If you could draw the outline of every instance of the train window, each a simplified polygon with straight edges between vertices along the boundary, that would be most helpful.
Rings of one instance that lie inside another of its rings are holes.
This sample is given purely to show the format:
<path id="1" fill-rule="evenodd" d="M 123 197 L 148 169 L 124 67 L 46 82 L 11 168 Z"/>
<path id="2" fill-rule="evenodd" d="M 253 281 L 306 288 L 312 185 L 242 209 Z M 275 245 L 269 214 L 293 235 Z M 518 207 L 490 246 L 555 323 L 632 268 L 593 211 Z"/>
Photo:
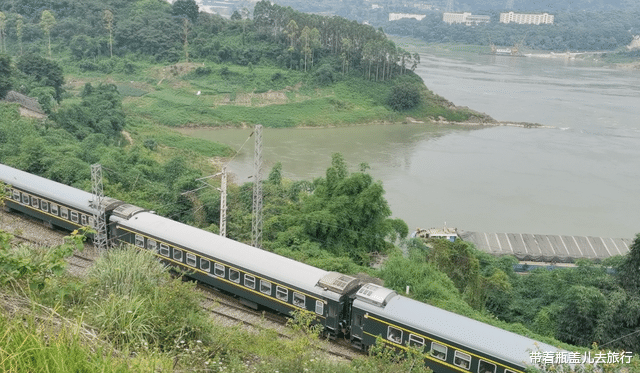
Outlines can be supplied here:
<path id="1" fill-rule="evenodd" d="M 437 358 L 442 360 L 446 360 L 447 351 L 447 347 L 438 343 L 434 342 L 432 342 L 431 355 Z"/>
<path id="2" fill-rule="evenodd" d="M 495 373 L 496 367 L 494 364 L 482 360 L 479 361 L 478 369 L 478 373 Z"/>
<path id="3" fill-rule="evenodd" d="M 16 190 L 13 190 L 13 199 L 17 201 L 21 201 L 19 200 L 21 199 L 20 192 Z"/>
<path id="4" fill-rule="evenodd" d="M 399 344 L 402 343 L 402 338 L 403 334 L 402 330 L 399 329 L 391 326 L 388 327 L 387 339 L 391 341 Z"/>
<path id="5" fill-rule="evenodd" d="M 255 289 L 255 277 L 248 275 L 245 274 L 244 279 L 244 285 L 249 288 L 254 289 Z"/>
<path id="6" fill-rule="evenodd" d="M 71 211 L 71 219 L 72 221 L 77 223 L 79 220 L 79 216 L 77 212 L 73 211 Z"/>
<path id="7" fill-rule="evenodd" d="M 316 304 L 315 309 L 316 314 L 321 315 L 323 315 L 324 311 L 324 304 L 322 301 L 318 300 L 316 300 Z"/>
<path id="8" fill-rule="evenodd" d="M 205 259 L 200 258 L 200 269 L 202 269 L 204 271 L 209 272 L 210 270 L 210 261 Z"/>
<path id="9" fill-rule="evenodd" d="M 136 234 L 135 237 L 135 244 L 137 247 L 144 248 L 144 237 L 140 235 Z"/>
<path id="10" fill-rule="evenodd" d="M 51 204 L 51 213 L 55 215 L 58 215 L 58 205 L 54 204 Z"/>
<path id="11" fill-rule="evenodd" d="M 147 242 L 147 249 L 150 250 L 156 251 L 157 246 L 157 242 L 156 241 L 152 239 L 148 239 Z"/>
<path id="12" fill-rule="evenodd" d="M 262 293 L 270 295 L 271 293 L 271 283 L 267 281 L 263 280 L 261 280 L 260 283 L 260 290 Z"/>
<path id="13" fill-rule="evenodd" d="M 276 286 L 276 297 L 281 300 L 286 301 L 288 301 L 288 289 L 280 287 L 281 286 Z"/>
<path id="14" fill-rule="evenodd" d="M 240 283 L 240 272 L 236 270 L 230 269 L 229 272 L 229 279 L 234 282 L 236 283 Z"/>
<path id="15" fill-rule="evenodd" d="M 409 337 L 409 345 L 413 347 L 417 347 L 424 346 L 425 342 L 424 338 L 417 336 L 413 334 L 410 334 Z"/>
<path id="16" fill-rule="evenodd" d="M 32 197 L 31 200 L 31 205 L 36 208 L 39 208 L 39 200 L 38 198 Z"/>
<path id="17" fill-rule="evenodd" d="M 160 244 L 160 254 L 167 257 L 169 256 L 169 246 L 165 244 Z"/>
<path id="18" fill-rule="evenodd" d="M 182 262 L 183 253 L 182 250 L 175 248 L 173 250 L 173 258 L 178 261 Z"/>
<path id="19" fill-rule="evenodd" d="M 86 226 L 87 224 L 87 216 L 85 215 L 81 215 L 81 222 L 83 226 Z"/>
<path id="20" fill-rule="evenodd" d="M 471 357 L 469 354 L 463 353 L 459 351 L 455 351 L 454 358 L 454 365 L 458 366 L 464 369 L 468 370 L 470 369 L 471 361 Z"/>
<path id="21" fill-rule="evenodd" d="M 49 203 L 44 201 L 41 201 L 41 209 L 46 212 L 48 212 L 49 208 Z"/>
<path id="22" fill-rule="evenodd" d="M 220 277 L 224 277 L 225 275 L 225 266 L 221 264 L 217 263 L 214 266 L 214 275 Z"/>
<path id="23" fill-rule="evenodd" d="M 516 373 L 514 371 L 507 369 L 506 368 L 504 372 L 507 373 Z"/>
<path id="24" fill-rule="evenodd" d="M 186 256 L 187 264 L 188 265 L 192 267 L 196 267 L 196 256 L 193 254 L 189 253 L 188 252 Z"/>
<path id="25" fill-rule="evenodd" d="M 22 203 L 28 205 L 29 203 L 29 196 L 23 193 L 22 196 Z"/>
<path id="26" fill-rule="evenodd" d="M 293 294 L 293 304 L 298 307 L 305 308 L 305 300 L 306 296 L 295 292 Z"/>
<path id="27" fill-rule="evenodd" d="M 60 210 L 60 216 L 65 219 L 68 219 L 68 209 L 67 209 L 63 207 L 61 207 Z"/>
<path id="28" fill-rule="evenodd" d="M 95 229 L 96 227 L 95 221 L 94 221 L 93 217 L 89 216 L 91 217 L 88 217 L 89 222 L 89 226 Z"/>

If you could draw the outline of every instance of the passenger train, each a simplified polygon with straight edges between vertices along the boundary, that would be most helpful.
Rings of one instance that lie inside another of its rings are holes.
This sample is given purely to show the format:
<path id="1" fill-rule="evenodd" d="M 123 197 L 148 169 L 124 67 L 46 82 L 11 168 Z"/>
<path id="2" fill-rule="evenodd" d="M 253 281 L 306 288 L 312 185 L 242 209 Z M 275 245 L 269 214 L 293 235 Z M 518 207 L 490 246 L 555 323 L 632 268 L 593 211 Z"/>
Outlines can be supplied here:
<path id="1" fill-rule="evenodd" d="M 425 364 L 437 373 L 465 372 L 482 373 L 523 373 L 530 364 L 530 352 L 558 352 L 558 348 L 405 297 L 390 289 L 370 283 L 362 284 L 354 277 L 334 272 L 329 272 L 163 217 L 139 207 L 111 198 L 105 198 L 102 203 L 105 213 L 109 238 L 152 252 L 164 262 L 184 270 L 197 280 L 236 295 L 247 305 L 254 307 L 263 306 L 285 314 L 302 309 L 315 313 L 327 336 L 334 338 L 340 335 L 348 339 L 354 347 L 365 350 L 380 337 L 389 345 L 399 349 L 415 346 L 424 350 Z M 92 201 L 93 194 L 0 164 L 0 180 L 6 184 L 5 210 L 18 211 L 41 220 L 50 227 L 55 226 L 71 230 L 94 225 L 93 218 L 97 208 Z"/>

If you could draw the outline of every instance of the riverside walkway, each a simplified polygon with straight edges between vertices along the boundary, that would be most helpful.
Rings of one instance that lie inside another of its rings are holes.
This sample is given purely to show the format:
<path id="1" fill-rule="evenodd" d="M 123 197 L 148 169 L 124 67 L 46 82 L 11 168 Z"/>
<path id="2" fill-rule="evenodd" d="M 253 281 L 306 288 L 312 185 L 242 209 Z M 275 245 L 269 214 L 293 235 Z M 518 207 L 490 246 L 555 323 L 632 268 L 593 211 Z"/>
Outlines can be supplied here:
<path id="1" fill-rule="evenodd" d="M 513 255 L 521 261 L 567 263 L 573 263 L 576 259 L 585 258 L 599 261 L 609 257 L 628 253 L 633 240 L 621 238 L 608 238 L 584 236 L 547 235 L 510 233 L 489 233 L 458 231 L 458 235 L 462 240 L 473 243 L 480 250 L 495 255 Z"/>

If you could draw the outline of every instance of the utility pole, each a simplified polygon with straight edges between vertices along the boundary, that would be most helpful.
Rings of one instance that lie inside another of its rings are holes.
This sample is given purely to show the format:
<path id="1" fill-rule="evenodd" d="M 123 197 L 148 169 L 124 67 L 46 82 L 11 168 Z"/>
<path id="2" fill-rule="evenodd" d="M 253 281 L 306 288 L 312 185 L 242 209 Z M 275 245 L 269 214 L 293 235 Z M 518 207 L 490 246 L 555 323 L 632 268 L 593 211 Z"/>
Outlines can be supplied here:
<path id="1" fill-rule="evenodd" d="M 227 174 L 226 165 L 222 166 L 221 187 L 221 199 L 220 204 L 221 202 L 220 211 L 220 235 L 226 238 L 226 229 L 227 207 Z"/>
<path id="2" fill-rule="evenodd" d="M 97 231 L 94 235 L 94 247 L 99 250 L 103 250 L 107 248 L 107 232 L 104 205 L 103 206 L 104 197 L 103 186 L 102 169 L 100 164 L 95 164 L 91 166 L 92 190 L 92 206 L 94 207 L 93 224 L 93 228 Z"/>
<path id="3" fill-rule="evenodd" d="M 262 162 L 262 125 L 255 125 L 254 166 L 254 177 L 253 200 L 252 229 L 252 247 L 261 248 L 262 240 L 262 208 L 263 204 L 262 195 L 262 178 L 261 174 Z"/>
<path id="4" fill-rule="evenodd" d="M 204 177 L 196 179 L 196 181 L 199 181 L 207 185 L 196 189 L 182 193 L 182 195 L 191 196 L 196 199 L 195 192 L 208 186 L 214 187 L 221 192 L 221 196 L 220 201 L 221 201 L 220 210 L 220 221 L 219 230 L 221 236 L 226 237 L 226 229 L 227 207 L 227 174 L 226 165 L 222 165 L 222 171 L 218 173 Z M 217 188 L 206 181 L 206 179 L 217 177 L 217 176 L 221 176 L 221 188 Z"/>

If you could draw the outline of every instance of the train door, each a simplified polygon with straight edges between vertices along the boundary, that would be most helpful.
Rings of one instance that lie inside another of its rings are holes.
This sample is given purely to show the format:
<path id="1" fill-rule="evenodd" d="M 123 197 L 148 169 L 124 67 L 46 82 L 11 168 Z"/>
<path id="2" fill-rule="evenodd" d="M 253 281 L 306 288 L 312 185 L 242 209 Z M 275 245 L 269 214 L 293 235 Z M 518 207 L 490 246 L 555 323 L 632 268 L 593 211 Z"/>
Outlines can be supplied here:
<path id="1" fill-rule="evenodd" d="M 351 333 L 350 338 L 353 346 L 359 349 L 363 349 L 363 331 L 365 319 L 364 312 L 359 310 L 354 309 L 352 310 L 351 329 Z"/>

